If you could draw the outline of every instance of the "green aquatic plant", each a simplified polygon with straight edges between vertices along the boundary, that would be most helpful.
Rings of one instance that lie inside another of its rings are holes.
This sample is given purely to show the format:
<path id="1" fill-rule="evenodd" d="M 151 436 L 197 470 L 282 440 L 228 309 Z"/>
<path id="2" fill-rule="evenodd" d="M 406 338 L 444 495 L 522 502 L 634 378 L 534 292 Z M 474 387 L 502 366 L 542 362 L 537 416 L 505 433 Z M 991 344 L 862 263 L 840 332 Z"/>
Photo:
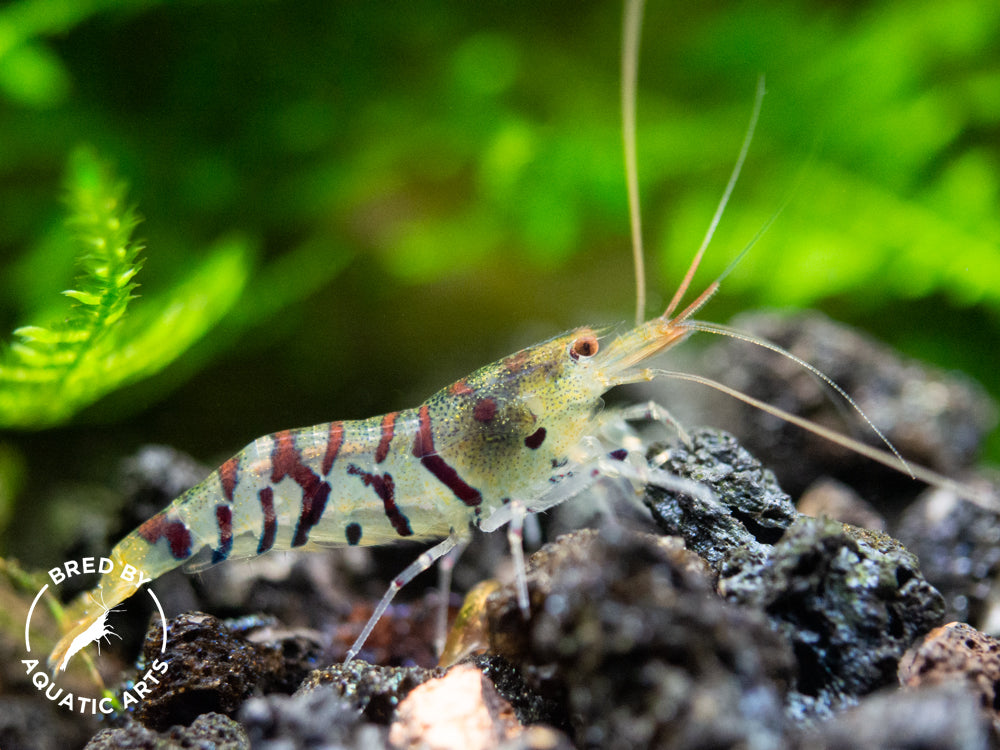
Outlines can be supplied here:
<path id="1" fill-rule="evenodd" d="M 208 258 L 168 290 L 154 299 L 145 300 L 135 315 L 132 311 L 143 246 L 133 236 L 140 218 L 126 200 L 126 186 L 90 149 L 79 149 L 71 156 L 66 181 L 68 212 L 63 252 L 72 253 L 79 273 L 74 287 L 61 293 L 73 302 L 51 313 L 54 322 L 26 325 L 14 330 L 14 341 L 0 352 L 0 427 L 43 428 L 65 422 L 79 410 L 121 386 L 161 370 L 217 322 L 239 298 L 248 274 L 245 241 L 237 238 L 221 241 L 207 254 Z"/>

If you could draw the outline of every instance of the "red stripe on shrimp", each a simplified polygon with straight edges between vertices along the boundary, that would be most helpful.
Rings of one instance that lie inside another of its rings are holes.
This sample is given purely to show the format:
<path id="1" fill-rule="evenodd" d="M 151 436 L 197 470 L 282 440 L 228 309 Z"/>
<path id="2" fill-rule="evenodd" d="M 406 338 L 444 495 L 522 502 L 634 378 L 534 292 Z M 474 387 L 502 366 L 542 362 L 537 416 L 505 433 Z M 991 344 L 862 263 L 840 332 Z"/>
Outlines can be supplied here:
<path id="1" fill-rule="evenodd" d="M 270 549 L 273 545 L 275 541 L 277 528 L 277 524 L 273 501 L 273 490 L 270 486 L 260 489 L 259 496 L 264 521 L 262 533 L 258 547 L 257 554 L 262 554 Z"/>
<path id="2" fill-rule="evenodd" d="M 419 428 L 414 440 L 412 452 L 433 475 L 448 488 L 466 505 L 474 508 L 482 503 L 482 493 L 468 484 L 459 476 L 458 472 L 437 453 L 434 446 L 429 409 L 426 404 L 420 407 L 419 414 Z"/>
<path id="3" fill-rule="evenodd" d="M 375 457 L 376 464 L 384 461 L 388 454 L 391 442 L 394 436 L 395 422 L 399 412 L 389 412 L 382 418 L 381 427 L 381 438 L 376 450 Z"/>
<path id="4" fill-rule="evenodd" d="M 367 472 L 354 464 L 349 464 L 347 471 L 350 475 L 359 476 L 367 487 L 371 487 L 383 502 L 385 513 L 396 532 L 401 536 L 409 536 L 413 534 L 409 521 L 397 506 L 394 496 L 394 482 L 392 476 L 387 473 L 383 475 Z"/>
<path id="5" fill-rule="evenodd" d="M 175 559 L 182 560 L 189 558 L 192 553 L 192 540 L 190 530 L 182 520 L 168 518 L 168 511 L 164 510 L 158 513 L 141 525 L 137 530 L 141 537 L 151 545 L 155 545 L 161 538 L 166 538 L 172 555 Z"/>
<path id="6" fill-rule="evenodd" d="M 272 455 L 272 483 L 278 483 L 288 475 L 302 488 L 302 498 L 300 516 L 293 536 L 291 547 L 303 546 L 308 540 L 309 531 L 320 520 L 330 493 L 330 485 L 324 481 L 304 463 L 295 444 L 294 433 L 290 431 L 282 431 L 274 435 L 274 449 Z"/>
<path id="7" fill-rule="evenodd" d="M 229 502 L 233 503 L 235 488 L 238 482 L 239 458 L 237 455 L 228 460 L 218 469 L 218 473 L 224 495 Z"/>
<path id="8" fill-rule="evenodd" d="M 232 525 L 232 508 L 228 505 L 217 505 L 215 509 L 216 518 L 219 531 L 219 547 L 213 551 L 212 562 L 217 563 L 226 559 L 229 555 L 231 551 L 233 542 Z"/>
<path id="9" fill-rule="evenodd" d="M 343 442 L 343 423 L 338 421 L 330 423 L 326 450 L 322 464 L 322 471 L 324 476 L 328 475 L 339 452 Z"/>

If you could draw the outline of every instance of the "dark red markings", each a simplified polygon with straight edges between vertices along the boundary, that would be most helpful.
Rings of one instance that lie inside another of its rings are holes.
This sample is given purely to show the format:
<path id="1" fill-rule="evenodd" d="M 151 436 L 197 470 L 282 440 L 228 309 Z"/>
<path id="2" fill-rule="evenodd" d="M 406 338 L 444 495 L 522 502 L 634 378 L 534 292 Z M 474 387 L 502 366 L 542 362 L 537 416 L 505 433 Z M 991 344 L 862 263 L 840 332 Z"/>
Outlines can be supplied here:
<path id="1" fill-rule="evenodd" d="M 529 356 L 528 352 L 525 349 L 506 358 L 503 363 L 508 372 L 512 374 L 516 374 L 525 368 L 528 362 Z"/>
<path id="2" fill-rule="evenodd" d="M 624 461 L 628 455 L 627 450 L 623 448 L 624 449 L 617 449 L 609 453 L 609 456 L 613 459 L 620 461 Z"/>
<path id="3" fill-rule="evenodd" d="M 480 422 L 487 423 L 493 419 L 497 410 L 497 406 L 496 401 L 492 398 L 486 397 L 481 399 L 475 404 L 473 414 L 474 419 Z"/>
<path id="4" fill-rule="evenodd" d="M 399 536 L 409 536 L 413 534 L 409 521 L 396 504 L 394 496 L 394 482 L 391 475 L 387 473 L 383 475 L 367 472 L 354 464 L 348 464 L 348 474 L 359 476 L 367 487 L 371 487 L 382 500 L 386 516 Z"/>
<path id="5" fill-rule="evenodd" d="M 447 391 L 449 395 L 455 396 L 468 395 L 474 393 L 474 391 L 464 379 L 456 382 L 449 386 Z"/>
<path id="6" fill-rule="evenodd" d="M 481 492 L 466 483 L 459 475 L 457 471 L 444 460 L 435 450 L 429 410 L 427 405 L 422 405 L 419 411 L 419 428 L 414 440 L 412 452 L 433 475 L 448 488 L 466 505 L 472 507 L 480 505 L 482 501 Z"/>
<path id="7" fill-rule="evenodd" d="M 329 483 L 323 482 L 319 487 L 315 495 L 307 499 L 304 497 L 303 505 L 292 541 L 290 546 L 295 547 L 304 545 L 308 540 L 309 530 L 318 523 L 324 511 L 331 489 Z"/>
<path id="8" fill-rule="evenodd" d="M 273 546 L 276 536 L 277 524 L 273 501 L 273 489 L 270 487 L 264 487 L 259 492 L 259 496 L 264 522 L 262 533 L 258 547 L 257 554 L 261 554 L 267 551 Z"/>
<path id="9" fill-rule="evenodd" d="M 287 476 L 291 476 L 296 483 L 300 485 L 307 495 L 314 495 L 321 481 L 318 475 L 302 462 L 301 456 L 295 445 L 293 433 L 288 430 L 276 433 L 273 437 L 274 445 L 272 453 L 272 472 L 271 481 L 276 484 Z"/>
<path id="10" fill-rule="evenodd" d="M 216 518 L 219 531 L 219 547 L 213 550 L 212 562 L 217 563 L 226 559 L 231 551 L 233 542 L 232 525 L 232 508 L 228 505 L 217 505 L 215 509 Z"/>
<path id="11" fill-rule="evenodd" d="M 388 454 L 391 442 L 394 436 L 395 422 L 399 412 L 390 412 L 383 417 L 381 425 L 381 438 L 376 450 L 375 457 L 376 464 L 384 461 Z"/>
<path id="12" fill-rule="evenodd" d="M 235 456 L 228 460 L 219 468 L 218 472 L 224 495 L 229 502 L 232 503 L 235 489 L 238 482 L 238 478 L 239 458 Z"/>
<path id="13" fill-rule="evenodd" d="M 330 485 L 322 480 L 314 471 L 304 464 L 294 442 L 294 437 L 292 431 L 282 431 L 274 435 L 275 444 L 272 455 L 272 474 L 271 481 L 276 484 L 289 475 L 302 489 L 302 505 L 300 515 L 292 541 L 292 547 L 302 546 L 307 542 L 310 529 L 320 520 L 330 493 Z"/>
<path id="14" fill-rule="evenodd" d="M 351 522 L 345 528 L 345 536 L 349 546 L 355 546 L 359 544 L 362 534 L 362 528 L 360 524 L 355 522 Z"/>
<path id="15" fill-rule="evenodd" d="M 190 532 L 186 525 L 181 520 L 169 520 L 167 511 L 161 511 L 142 524 L 137 530 L 140 536 L 151 545 L 155 545 L 161 538 L 166 538 L 172 555 L 175 559 L 182 560 L 189 558 L 192 553 L 192 540 Z"/>
<path id="16" fill-rule="evenodd" d="M 546 436 L 546 430 L 544 427 L 540 427 L 530 435 L 525 438 L 524 441 L 525 446 L 533 450 L 539 448 L 542 444 Z"/>
<path id="17" fill-rule="evenodd" d="M 331 422 L 329 428 L 327 447 L 322 464 L 322 471 L 324 476 L 329 474 L 343 442 L 343 424 L 340 422 Z"/>

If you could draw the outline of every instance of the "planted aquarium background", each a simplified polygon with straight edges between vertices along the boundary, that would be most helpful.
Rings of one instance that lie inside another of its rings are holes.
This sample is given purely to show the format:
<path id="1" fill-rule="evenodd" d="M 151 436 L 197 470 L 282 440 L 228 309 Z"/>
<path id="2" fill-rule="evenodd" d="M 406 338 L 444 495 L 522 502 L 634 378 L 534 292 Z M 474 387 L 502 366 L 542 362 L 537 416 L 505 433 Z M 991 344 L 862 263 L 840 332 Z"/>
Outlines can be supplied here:
<path id="1" fill-rule="evenodd" d="M 43 566 L 56 548 L 108 509 L 118 463 L 146 443 L 170 444 L 214 466 L 260 434 L 324 421 L 365 417 L 409 406 L 484 363 L 579 324 L 632 323 L 634 294 L 621 142 L 619 75 L 621 9 L 617 4 L 531 3 L 126 2 L 13 0 L 0 8 L 0 536 L 0 551 Z M 746 166 L 695 284 L 703 288 L 780 211 L 701 317 L 720 322 L 749 307 L 815 308 L 868 330 L 913 356 L 968 372 L 1000 395 L 996 352 L 1000 330 L 1000 8 L 991 1 L 867 3 L 650 3 L 646 11 L 639 76 L 638 149 L 652 316 L 667 302 L 711 219 L 744 135 L 759 74 L 766 75 L 767 96 Z"/>

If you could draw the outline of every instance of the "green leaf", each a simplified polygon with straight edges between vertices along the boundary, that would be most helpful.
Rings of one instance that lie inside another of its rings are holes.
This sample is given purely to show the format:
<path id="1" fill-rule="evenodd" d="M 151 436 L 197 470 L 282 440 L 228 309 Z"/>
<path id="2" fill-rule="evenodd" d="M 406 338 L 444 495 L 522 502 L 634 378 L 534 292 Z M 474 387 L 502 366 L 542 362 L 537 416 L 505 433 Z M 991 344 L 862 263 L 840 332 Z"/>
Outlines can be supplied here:
<path id="1" fill-rule="evenodd" d="M 137 315 L 129 315 L 142 246 L 131 237 L 139 219 L 125 201 L 125 187 L 91 151 L 81 148 L 71 158 L 67 181 L 68 225 L 74 230 L 76 246 L 77 288 L 62 293 L 75 302 L 60 322 L 54 326 L 25 325 L 13 331 L 19 339 L 0 352 L 0 426 L 38 429 L 64 422 L 85 406 L 125 384 L 157 372 L 181 354 L 219 320 L 239 298 L 248 275 L 248 242 L 240 238 L 225 238 L 209 251 L 206 258 L 168 291 L 146 301 Z"/>

